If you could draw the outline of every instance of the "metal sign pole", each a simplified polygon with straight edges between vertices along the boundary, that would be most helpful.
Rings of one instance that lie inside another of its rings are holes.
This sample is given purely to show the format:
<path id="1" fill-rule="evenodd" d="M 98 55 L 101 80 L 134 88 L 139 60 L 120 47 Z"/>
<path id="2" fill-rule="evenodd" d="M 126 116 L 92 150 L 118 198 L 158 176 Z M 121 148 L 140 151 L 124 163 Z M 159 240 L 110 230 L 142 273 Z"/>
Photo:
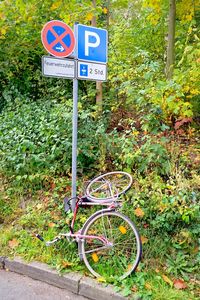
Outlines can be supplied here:
<path id="1" fill-rule="evenodd" d="M 73 124 L 72 145 L 72 195 L 71 195 L 73 199 L 72 200 L 72 210 L 74 211 L 76 203 L 76 188 L 77 170 L 77 132 L 78 114 L 78 81 L 75 77 L 75 79 L 73 79 L 73 116 L 72 120 Z"/>
<path id="2" fill-rule="evenodd" d="M 77 74 L 73 80 L 73 109 L 72 124 L 73 128 L 72 135 L 72 188 L 71 193 L 72 201 L 71 206 L 72 204 L 72 211 L 76 210 L 75 209 L 76 204 L 77 188 L 76 182 L 77 180 L 77 149 L 78 121 L 78 79 L 76 78 Z M 77 39 L 77 22 L 75 22 L 74 27 L 74 31 L 76 41 Z M 77 43 L 74 50 L 74 57 L 76 60 L 77 56 Z M 75 68 L 77 71 L 77 62 Z"/>

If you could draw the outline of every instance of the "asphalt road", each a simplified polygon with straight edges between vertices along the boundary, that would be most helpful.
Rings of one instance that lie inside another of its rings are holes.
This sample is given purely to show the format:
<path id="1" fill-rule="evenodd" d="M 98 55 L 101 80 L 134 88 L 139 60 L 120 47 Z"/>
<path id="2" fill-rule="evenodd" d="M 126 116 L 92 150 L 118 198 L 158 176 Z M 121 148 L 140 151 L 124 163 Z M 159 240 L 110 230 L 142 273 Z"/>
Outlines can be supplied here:
<path id="1" fill-rule="evenodd" d="M 66 290 L 55 287 L 47 284 L 48 283 L 41 282 L 19 274 L 0 269 L 0 300 L 89 300 L 82 296 L 76 295 Z"/>

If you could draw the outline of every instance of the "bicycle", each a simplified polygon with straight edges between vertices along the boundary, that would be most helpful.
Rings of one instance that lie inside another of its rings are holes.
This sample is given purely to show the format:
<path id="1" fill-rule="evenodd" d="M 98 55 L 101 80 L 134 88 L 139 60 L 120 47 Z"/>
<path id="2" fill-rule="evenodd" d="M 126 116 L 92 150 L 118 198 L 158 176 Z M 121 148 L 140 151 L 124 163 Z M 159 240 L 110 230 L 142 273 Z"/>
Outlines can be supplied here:
<path id="1" fill-rule="evenodd" d="M 45 241 L 39 234 L 35 235 L 48 246 L 64 238 L 71 239 L 77 242 L 78 246 L 78 253 L 81 260 L 83 260 L 89 271 L 96 277 L 117 277 L 120 281 L 130 275 L 137 267 L 141 258 L 142 248 L 140 237 L 137 229 L 133 222 L 126 216 L 117 210 L 122 206 L 118 198 L 127 192 L 130 188 L 132 184 L 132 178 L 128 173 L 117 171 L 98 176 L 88 183 L 85 190 L 85 195 L 81 197 L 76 197 L 76 204 L 72 219 L 68 233 L 61 233 L 51 241 Z M 93 205 L 102 205 L 108 207 L 97 211 L 88 218 L 83 226 L 79 231 L 74 233 L 74 226 L 78 209 L 82 207 Z M 71 208 L 70 202 L 72 199 L 65 198 L 65 212 L 68 212 Z"/>

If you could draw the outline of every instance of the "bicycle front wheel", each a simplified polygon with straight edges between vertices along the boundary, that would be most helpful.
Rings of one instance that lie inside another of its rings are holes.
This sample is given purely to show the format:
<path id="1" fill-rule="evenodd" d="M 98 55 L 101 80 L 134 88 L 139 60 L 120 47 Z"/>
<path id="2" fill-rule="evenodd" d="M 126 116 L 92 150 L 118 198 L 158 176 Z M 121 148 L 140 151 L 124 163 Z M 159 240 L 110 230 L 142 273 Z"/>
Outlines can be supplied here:
<path id="1" fill-rule="evenodd" d="M 126 278 L 129 274 L 135 270 L 140 260 L 142 250 L 140 238 L 137 230 L 134 224 L 129 218 L 118 212 L 114 211 L 108 211 L 102 210 L 91 216 L 85 224 L 82 230 L 82 235 L 97 236 L 109 241 L 109 245 L 95 238 L 85 238 L 82 242 L 81 250 L 82 256 L 86 266 L 95 277 L 114 278 L 122 279 Z"/>
<path id="2" fill-rule="evenodd" d="M 87 185 L 86 190 L 86 195 L 91 201 L 98 202 L 111 202 L 117 198 L 121 195 L 126 193 L 130 188 L 133 180 L 131 175 L 125 172 L 119 171 L 113 171 L 115 172 L 110 172 L 96 177 Z"/>

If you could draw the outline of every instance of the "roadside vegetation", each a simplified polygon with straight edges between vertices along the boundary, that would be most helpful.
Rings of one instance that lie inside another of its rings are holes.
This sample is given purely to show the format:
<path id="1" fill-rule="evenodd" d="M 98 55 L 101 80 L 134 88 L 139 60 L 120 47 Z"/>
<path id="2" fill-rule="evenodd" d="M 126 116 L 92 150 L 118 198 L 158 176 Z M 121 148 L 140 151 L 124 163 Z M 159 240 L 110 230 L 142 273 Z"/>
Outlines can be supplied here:
<path id="1" fill-rule="evenodd" d="M 168 18 L 170 1 L 157 0 L 119 1 L 40 1 L 7 0 L 0 3 L 0 58 L 1 62 L 0 75 L 0 254 L 12 257 L 19 255 L 28 261 L 33 260 L 42 261 L 54 267 L 60 272 L 78 271 L 91 276 L 78 258 L 76 244 L 64 240 L 52 247 L 46 247 L 33 236 L 38 232 L 48 240 L 56 234 L 67 230 L 71 215 L 63 212 L 63 198 L 71 194 L 72 93 L 72 80 L 44 78 L 41 73 L 41 58 L 45 53 L 40 40 L 40 33 L 43 26 L 48 20 L 59 19 L 72 26 L 75 21 L 89 25 L 96 20 L 98 27 L 107 28 L 109 35 L 108 82 L 103 84 L 103 99 L 101 103 L 96 102 L 96 86 L 95 82 L 79 81 L 78 164 L 78 193 L 84 193 L 84 182 L 100 173 L 112 170 L 122 170 L 131 173 L 134 179 L 133 186 L 124 199 L 123 211 L 136 223 L 142 238 L 143 250 L 142 260 L 136 272 L 123 282 L 112 282 L 117 290 L 134 300 L 138 294 L 143 299 L 166 300 L 199 299 L 200 270 L 199 240 L 200 226 L 199 222 L 200 180 L 200 100 L 199 96 L 200 76 L 199 70 L 200 56 L 199 28 L 200 22 L 200 9 L 198 1 L 182 0 L 176 2 L 176 24 L 174 53 L 175 59 L 172 77 L 168 79 L 165 71 L 166 65 L 166 37 L 168 33 Z M 82 227 L 92 209 L 82 209 L 77 217 L 77 229 Z"/>

